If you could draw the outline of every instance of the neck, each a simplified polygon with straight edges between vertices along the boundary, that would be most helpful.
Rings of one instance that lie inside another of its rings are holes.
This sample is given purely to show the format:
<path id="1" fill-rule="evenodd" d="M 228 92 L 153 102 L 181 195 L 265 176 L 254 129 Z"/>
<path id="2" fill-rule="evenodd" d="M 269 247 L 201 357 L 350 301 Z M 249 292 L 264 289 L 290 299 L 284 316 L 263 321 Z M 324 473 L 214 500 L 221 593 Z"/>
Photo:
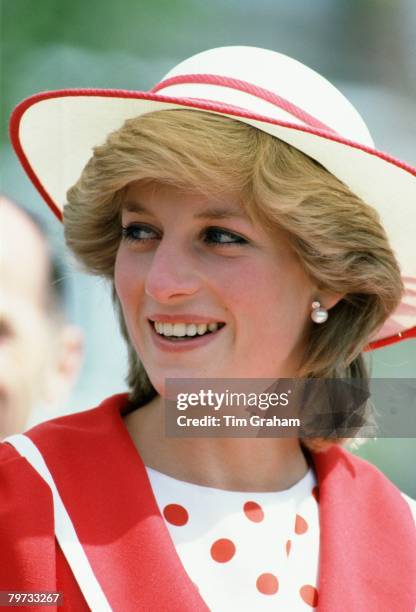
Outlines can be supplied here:
<path id="1" fill-rule="evenodd" d="M 175 478 L 200 485 L 229 490 L 248 491 L 277 491 L 289 488 L 298 482 L 307 472 L 308 465 L 297 438 L 169 438 L 165 436 L 164 410 L 163 401 L 159 396 L 146 405 L 124 417 L 126 427 L 145 465 Z"/>

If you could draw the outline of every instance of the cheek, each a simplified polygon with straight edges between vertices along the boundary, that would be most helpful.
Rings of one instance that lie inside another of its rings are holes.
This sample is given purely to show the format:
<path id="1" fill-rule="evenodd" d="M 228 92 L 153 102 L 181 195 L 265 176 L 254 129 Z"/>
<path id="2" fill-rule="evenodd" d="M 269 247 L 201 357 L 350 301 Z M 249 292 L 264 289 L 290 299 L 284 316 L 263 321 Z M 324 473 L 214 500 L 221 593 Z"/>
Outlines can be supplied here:
<path id="1" fill-rule="evenodd" d="M 268 344 L 272 332 L 275 339 L 285 344 L 291 344 L 303 330 L 308 321 L 309 294 L 310 290 L 308 282 L 297 268 L 283 267 L 276 265 L 260 265 L 241 268 L 234 278 L 230 279 L 224 290 L 227 296 L 227 303 L 235 305 L 237 320 L 243 327 L 249 339 L 255 334 L 256 340 Z"/>
<path id="2" fill-rule="evenodd" d="M 233 270 L 231 274 L 218 276 L 216 281 L 221 282 L 222 292 L 230 306 L 237 309 L 239 315 L 251 321 L 265 311 L 270 312 L 271 306 L 281 304 L 283 299 L 285 282 L 282 279 L 281 271 L 275 266 L 266 266 L 261 263 L 251 262 L 246 261 Z"/>
<path id="3" fill-rule="evenodd" d="M 256 287 L 257 279 L 255 283 L 252 278 L 256 278 L 256 271 L 252 265 L 243 261 L 242 264 L 229 266 L 229 262 L 225 262 L 223 266 L 217 266 L 206 274 L 206 285 L 211 293 L 216 296 L 218 303 L 228 317 L 236 322 L 242 318 L 249 318 L 255 303 Z"/>
<path id="4" fill-rule="evenodd" d="M 130 252 L 120 247 L 116 257 L 114 273 L 114 283 L 116 291 L 124 312 L 127 314 L 129 308 L 129 304 L 135 299 L 143 286 L 144 282 L 141 276 L 141 269 Z"/>

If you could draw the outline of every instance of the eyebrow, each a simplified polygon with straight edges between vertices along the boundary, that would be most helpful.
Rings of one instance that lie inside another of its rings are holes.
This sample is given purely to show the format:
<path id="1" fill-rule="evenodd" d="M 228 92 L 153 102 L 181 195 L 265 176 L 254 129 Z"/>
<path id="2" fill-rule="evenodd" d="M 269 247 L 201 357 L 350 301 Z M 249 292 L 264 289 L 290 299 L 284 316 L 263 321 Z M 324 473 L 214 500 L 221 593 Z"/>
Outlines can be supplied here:
<path id="1" fill-rule="evenodd" d="M 195 215 L 194 218 L 199 219 L 227 219 L 238 218 L 247 219 L 247 215 L 243 211 L 218 207 L 212 207 L 204 210 Z M 144 205 L 138 202 L 129 201 L 122 203 L 122 209 L 123 209 L 129 212 L 144 213 L 154 216 L 152 212 L 147 209 Z"/>

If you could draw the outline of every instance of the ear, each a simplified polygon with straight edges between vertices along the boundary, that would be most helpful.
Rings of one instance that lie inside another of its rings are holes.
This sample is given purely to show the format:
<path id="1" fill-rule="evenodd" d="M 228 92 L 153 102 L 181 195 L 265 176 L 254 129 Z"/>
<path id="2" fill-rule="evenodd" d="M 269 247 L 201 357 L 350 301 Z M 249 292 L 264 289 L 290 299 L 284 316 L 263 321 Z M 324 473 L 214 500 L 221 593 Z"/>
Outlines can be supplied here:
<path id="1" fill-rule="evenodd" d="M 319 300 L 321 304 L 325 309 L 329 310 L 335 306 L 339 301 L 345 297 L 345 294 L 324 291 L 319 293 Z"/>
<path id="2" fill-rule="evenodd" d="M 46 397 L 45 398 L 51 408 L 58 406 L 66 400 L 76 381 L 82 364 L 84 351 L 84 339 L 81 329 L 76 326 L 67 324 L 62 326 L 57 332 L 56 347 L 54 354 L 54 363 L 52 363 L 47 383 Z"/>

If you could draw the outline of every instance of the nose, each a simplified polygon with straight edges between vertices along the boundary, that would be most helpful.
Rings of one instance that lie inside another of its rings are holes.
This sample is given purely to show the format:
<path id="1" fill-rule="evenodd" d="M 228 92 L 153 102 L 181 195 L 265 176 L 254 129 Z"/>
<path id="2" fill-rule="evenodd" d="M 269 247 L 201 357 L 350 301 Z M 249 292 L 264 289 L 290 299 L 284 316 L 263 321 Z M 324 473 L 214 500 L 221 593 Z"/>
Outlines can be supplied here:
<path id="1" fill-rule="evenodd" d="M 162 303 L 170 302 L 173 300 L 191 296 L 198 292 L 201 286 L 201 277 L 198 271 L 195 259 L 184 247 L 180 248 L 176 241 L 169 241 L 166 239 L 162 239 L 153 255 L 152 260 L 147 272 L 145 284 L 145 293 L 156 301 Z"/>

